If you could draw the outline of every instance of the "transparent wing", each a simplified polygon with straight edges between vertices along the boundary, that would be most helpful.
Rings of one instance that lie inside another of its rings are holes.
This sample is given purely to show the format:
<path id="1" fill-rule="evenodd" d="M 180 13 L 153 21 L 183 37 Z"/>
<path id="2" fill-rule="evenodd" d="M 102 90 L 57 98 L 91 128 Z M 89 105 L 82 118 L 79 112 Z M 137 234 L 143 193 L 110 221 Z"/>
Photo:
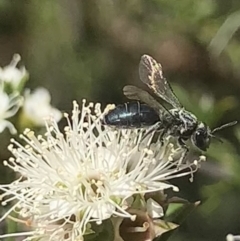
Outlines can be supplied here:
<path id="1" fill-rule="evenodd" d="M 129 99 L 132 99 L 141 101 L 145 103 L 151 107 L 161 116 L 163 112 L 169 111 L 163 106 L 148 93 L 148 92 L 141 89 L 135 86 L 129 85 L 128 85 L 124 87 L 123 90 L 124 95 Z"/>
<path id="2" fill-rule="evenodd" d="M 160 63 L 159 63 L 150 56 L 148 55 L 143 55 L 141 58 L 139 66 L 139 73 L 141 81 L 147 85 L 155 94 L 176 108 L 181 108 L 182 106 L 177 98 L 173 92 L 173 91 L 170 85 L 167 80 L 163 77 L 162 67 Z"/>

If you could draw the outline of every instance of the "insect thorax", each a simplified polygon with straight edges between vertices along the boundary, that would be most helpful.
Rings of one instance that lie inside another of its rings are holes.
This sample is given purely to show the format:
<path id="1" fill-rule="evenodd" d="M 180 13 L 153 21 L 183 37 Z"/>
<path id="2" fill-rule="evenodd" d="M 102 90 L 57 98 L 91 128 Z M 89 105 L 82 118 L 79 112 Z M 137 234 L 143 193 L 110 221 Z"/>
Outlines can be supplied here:
<path id="1" fill-rule="evenodd" d="M 196 116 L 182 108 L 183 109 L 173 109 L 169 110 L 173 117 L 172 130 L 170 130 L 172 135 L 186 137 L 186 138 L 190 137 L 195 130 L 197 126 L 198 122 Z"/>

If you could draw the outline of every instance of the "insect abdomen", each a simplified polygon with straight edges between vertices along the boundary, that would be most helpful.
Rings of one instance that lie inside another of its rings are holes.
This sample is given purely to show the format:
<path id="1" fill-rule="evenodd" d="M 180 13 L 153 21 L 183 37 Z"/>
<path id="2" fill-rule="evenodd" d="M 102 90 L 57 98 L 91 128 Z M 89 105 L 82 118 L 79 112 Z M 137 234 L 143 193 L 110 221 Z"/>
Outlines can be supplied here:
<path id="1" fill-rule="evenodd" d="M 143 104 L 139 102 L 129 102 L 131 103 L 127 103 L 119 105 L 115 108 L 109 111 L 105 116 L 103 120 L 104 124 L 122 128 L 140 128 L 146 126 L 150 126 L 154 124 L 159 121 L 159 115 L 149 106 L 145 104 Z"/>

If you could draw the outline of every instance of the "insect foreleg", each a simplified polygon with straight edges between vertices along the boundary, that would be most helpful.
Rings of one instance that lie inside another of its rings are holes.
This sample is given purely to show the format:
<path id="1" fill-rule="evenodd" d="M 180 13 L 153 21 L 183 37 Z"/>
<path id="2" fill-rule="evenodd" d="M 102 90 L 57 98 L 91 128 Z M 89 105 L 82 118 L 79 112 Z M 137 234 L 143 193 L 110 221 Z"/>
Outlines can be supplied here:
<path id="1" fill-rule="evenodd" d="M 179 137 L 178 140 L 179 145 L 184 149 L 184 151 L 181 158 L 180 159 L 180 163 L 179 164 L 183 163 L 181 162 L 184 161 L 189 151 L 189 149 L 185 143 L 182 137 Z"/>

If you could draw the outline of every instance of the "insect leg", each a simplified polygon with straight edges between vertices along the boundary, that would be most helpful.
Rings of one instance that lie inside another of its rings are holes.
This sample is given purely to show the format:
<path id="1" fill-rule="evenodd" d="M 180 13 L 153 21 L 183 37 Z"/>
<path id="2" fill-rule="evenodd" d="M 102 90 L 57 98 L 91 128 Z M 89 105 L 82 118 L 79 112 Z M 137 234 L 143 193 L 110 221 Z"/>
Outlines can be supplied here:
<path id="1" fill-rule="evenodd" d="M 185 143 L 183 138 L 181 137 L 179 137 L 178 140 L 179 145 L 184 149 L 184 151 L 180 160 L 180 164 L 179 162 L 180 165 L 184 160 L 186 157 L 189 151 L 189 149 Z"/>
<path id="2" fill-rule="evenodd" d="M 162 146 L 164 143 L 164 137 L 165 135 L 168 131 L 170 126 L 167 126 L 163 128 L 161 125 L 163 124 L 160 122 L 158 122 L 154 125 L 148 130 L 147 131 L 142 138 L 142 140 L 146 138 L 146 136 L 147 136 L 153 132 L 153 131 L 157 131 L 158 132 L 162 131 L 159 137 L 158 138 L 160 141 Z"/>
<path id="3" fill-rule="evenodd" d="M 149 128 L 146 132 L 141 139 L 140 143 L 139 143 L 138 147 L 139 149 L 140 145 L 145 138 L 152 133 L 157 130 L 160 130 L 161 122 L 158 122 L 156 123 Z M 149 147 L 150 145 L 152 143 L 149 143 Z"/>
<path id="4" fill-rule="evenodd" d="M 161 143 L 162 147 L 164 143 L 164 137 L 165 135 L 168 131 L 170 126 L 166 126 L 166 128 L 165 126 L 161 133 L 159 137 L 159 139 Z"/>

